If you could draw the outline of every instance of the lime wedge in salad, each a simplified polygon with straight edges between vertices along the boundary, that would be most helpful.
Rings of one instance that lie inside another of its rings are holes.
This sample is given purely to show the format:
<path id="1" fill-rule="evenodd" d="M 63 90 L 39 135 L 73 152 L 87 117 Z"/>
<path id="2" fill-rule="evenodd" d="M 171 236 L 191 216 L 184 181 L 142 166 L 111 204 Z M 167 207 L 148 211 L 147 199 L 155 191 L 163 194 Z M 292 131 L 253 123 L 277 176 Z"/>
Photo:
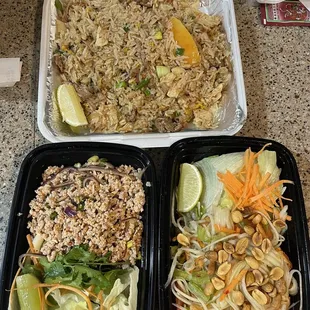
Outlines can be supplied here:
<path id="1" fill-rule="evenodd" d="M 57 98 L 60 111 L 64 122 L 65 122 L 71 126 L 75 127 L 84 126 L 88 124 L 87 120 L 80 102 L 80 99 L 74 88 L 72 84 L 64 84 L 59 86 L 57 92 Z"/>
<path id="2" fill-rule="evenodd" d="M 202 177 L 197 167 L 187 163 L 185 163 L 180 166 L 180 178 L 178 187 L 177 200 L 177 210 L 180 212 L 188 212 L 195 207 L 201 195 L 202 191 L 203 184 Z"/>

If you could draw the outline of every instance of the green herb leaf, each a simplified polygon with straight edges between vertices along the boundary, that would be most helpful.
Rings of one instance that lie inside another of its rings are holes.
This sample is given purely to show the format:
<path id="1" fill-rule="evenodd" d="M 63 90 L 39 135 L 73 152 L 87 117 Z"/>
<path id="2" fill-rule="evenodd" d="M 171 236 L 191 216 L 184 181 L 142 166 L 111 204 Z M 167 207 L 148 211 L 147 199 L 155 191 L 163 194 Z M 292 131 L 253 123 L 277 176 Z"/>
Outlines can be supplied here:
<path id="1" fill-rule="evenodd" d="M 85 201 L 82 201 L 82 203 L 81 201 L 77 207 L 77 210 L 80 211 L 84 211 L 85 207 Z"/>
<path id="2" fill-rule="evenodd" d="M 185 49 L 183 48 L 177 48 L 176 51 L 176 55 L 179 56 L 183 56 L 185 51 Z"/>
<path id="3" fill-rule="evenodd" d="M 151 94 L 150 90 L 147 88 L 145 89 L 143 90 L 145 91 L 143 91 L 146 96 L 150 96 Z"/>
<path id="4" fill-rule="evenodd" d="M 141 89 L 145 87 L 149 84 L 150 80 L 151 79 L 148 78 L 144 79 L 141 81 L 139 83 L 136 87 L 135 89 L 137 90 Z"/>
<path id="5" fill-rule="evenodd" d="M 85 246 L 76 246 L 63 256 L 57 256 L 56 260 L 52 262 L 48 262 L 47 258 L 40 258 L 39 261 L 44 269 L 44 282 L 49 284 L 56 283 L 73 286 L 79 288 L 86 288 L 92 285 L 95 286 L 94 290 L 96 294 L 102 289 L 106 295 L 109 293 L 113 287 L 115 280 L 128 273 L 128 271 L 124 269 L 115 269 L 105 272 L 91 268 L 89 265 L 93 264 L 98 265 L 104 264 L 108 262 L 111 254 L 110 252 L 103 257 L 98 257 L 93 253 L 88 252 Z"/>
<path id="6" fill-rule="evenodd" d="M 63 6 L 60 0 L 55 0 L 55 5 L 56 9 L 62 12 L 63 14 Z"/>
<path id="7" fill-rule="evenodd" d="M 60 259 L 67 264 L 80 263 L 86 263 L 91 262 L 95 260 L 96 256 L 94 253 L 91 253 L 84 249 L 83 247 L 79 246 L 75 246 L 65 255 L 62 257 L 57 258 Z"/>
<path id="8" fill-rule="evenodd" d="M 125 81 L 121 81 L 117 83 L 116 84 L 116 88 L 126 88 L 127 86 L 127 82 Z"/>
<path id="9" fill-rule="evenodd" d="M 106 292 L 110 293 L 110 292 L 113 287 L 115 281 L 121 276 L 126 274 L 127 272 L 126 270 L 122 269 L 115 269 L 105 273 L 104 276 L 105 283 L 109 285 L 106 286 L 105 294 Z"/>
<path id="10" fill-rule="evenodd" d="M 52 220 L 56 219 L 56 218 L 58 215 L 59 214 L 55 211 L 50 214 L 50 219 Z"/>
<path id="11" fill-rule="evenodd" d="M 58 54 L 65 55 L 66 53 L 60 49 L 56 49 L 55 51 L 54 49 L 54 54 Z"/>
<path id="12" fill-rule="evenodd" d="M 128 33 L 130 30 L 129 26 L 127 23 L 123 28 L 126 33 Z"/>
<path id="13" fill-rule="evenodd" d="M 39 268 L 34 265 L 30 264 L 25 264 L 23 270 L 22 268 L 21 274 L 31 274 L 38 278 L 41 282 L 42 276 L 43 278 L 42 272 Z"/>
<path id="14" fill-rule="evenodd" d="M 53 278 L 58 277 L 64 277 L 66 274 L 66 272 L 63 264 L 59 262 L 55 261 L 50 263 L 48 270 L 47 268 L 45 272 L 45 277 L 49 277 Z"/>

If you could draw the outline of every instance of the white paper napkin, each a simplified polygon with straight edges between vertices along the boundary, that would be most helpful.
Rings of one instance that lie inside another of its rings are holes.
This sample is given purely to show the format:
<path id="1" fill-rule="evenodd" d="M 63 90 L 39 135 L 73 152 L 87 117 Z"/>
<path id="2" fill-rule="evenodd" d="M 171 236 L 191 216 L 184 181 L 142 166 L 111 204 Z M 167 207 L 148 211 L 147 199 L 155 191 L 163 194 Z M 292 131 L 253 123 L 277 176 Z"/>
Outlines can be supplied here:
<path id="1" fill-rule="evenodd" d="M 16 82 L 20 81 L 21 75 L 22 61 L 21 63 L 20 58 L 0 58 L 0 87 L 10 87 L 14 86 Z"/>

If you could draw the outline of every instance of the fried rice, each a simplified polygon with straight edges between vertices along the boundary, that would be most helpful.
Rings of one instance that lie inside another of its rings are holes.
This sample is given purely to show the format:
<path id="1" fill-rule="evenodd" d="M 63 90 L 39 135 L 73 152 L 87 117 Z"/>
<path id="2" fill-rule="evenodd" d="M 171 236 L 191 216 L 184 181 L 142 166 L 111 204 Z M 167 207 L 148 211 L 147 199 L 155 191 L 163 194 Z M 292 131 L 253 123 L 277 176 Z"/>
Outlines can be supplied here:
<path id="1" fill-rule="evenodd" d="M 174 132 L 186 129 L 209 129 L 217 126 L 219 110 L 223 103 L 223 95 L 231 77 L 231 65 L 229 48 L 222 24 L 221 17 L 204 14 L 197 9 L 198 4 L 188 0 L 177 1 L 117 0 L 71 0 L 63 2 L 63 11 L 58 11 L 57 30 L 55 45 L 54 61 L 60 72 L 62 80 L 73 84 L 81 99 L 91 132 L 109 133 L 144 132 Z M 198 48 L 201 61 L 195 65 L 189 65 L 185 56 L 177 55 L 176 51 L 179 47 L 174 39 L 171 20 L 172 16 L 178 18 L 191 34 Z M 169 73 L 160 78 L 156 71 L 157 66 L 168 67 Z"/>

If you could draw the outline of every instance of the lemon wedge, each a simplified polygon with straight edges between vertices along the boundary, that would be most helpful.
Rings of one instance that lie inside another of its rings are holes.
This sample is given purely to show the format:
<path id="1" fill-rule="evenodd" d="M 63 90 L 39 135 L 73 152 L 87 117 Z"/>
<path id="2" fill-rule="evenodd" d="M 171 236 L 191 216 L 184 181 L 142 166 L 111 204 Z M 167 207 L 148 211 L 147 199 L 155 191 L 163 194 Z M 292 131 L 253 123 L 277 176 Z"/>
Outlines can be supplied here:
<path id="1" fill-rule="evenodd" d="M 71 126 L 74 127 L 84 126 L 88 124 L 87 120 L 85 115 L 81 104 L 80 99 L 74 88 L 72 84 L 64 84 L 59 86 L 57 91 L 57 95 L 58 105 L 64 122 L 65 122 Z"/>
<path id="2" fill-rule="evenodd" d="M 198 202 L 202 192 L 203 184 L 202 177 L 197 167 L 187 163 L 185 163 L 180 166 L 180 178 L 178 187 L 177 198 L 177 210 L 180 212 L 188 212 L 195 207 Z"/>

